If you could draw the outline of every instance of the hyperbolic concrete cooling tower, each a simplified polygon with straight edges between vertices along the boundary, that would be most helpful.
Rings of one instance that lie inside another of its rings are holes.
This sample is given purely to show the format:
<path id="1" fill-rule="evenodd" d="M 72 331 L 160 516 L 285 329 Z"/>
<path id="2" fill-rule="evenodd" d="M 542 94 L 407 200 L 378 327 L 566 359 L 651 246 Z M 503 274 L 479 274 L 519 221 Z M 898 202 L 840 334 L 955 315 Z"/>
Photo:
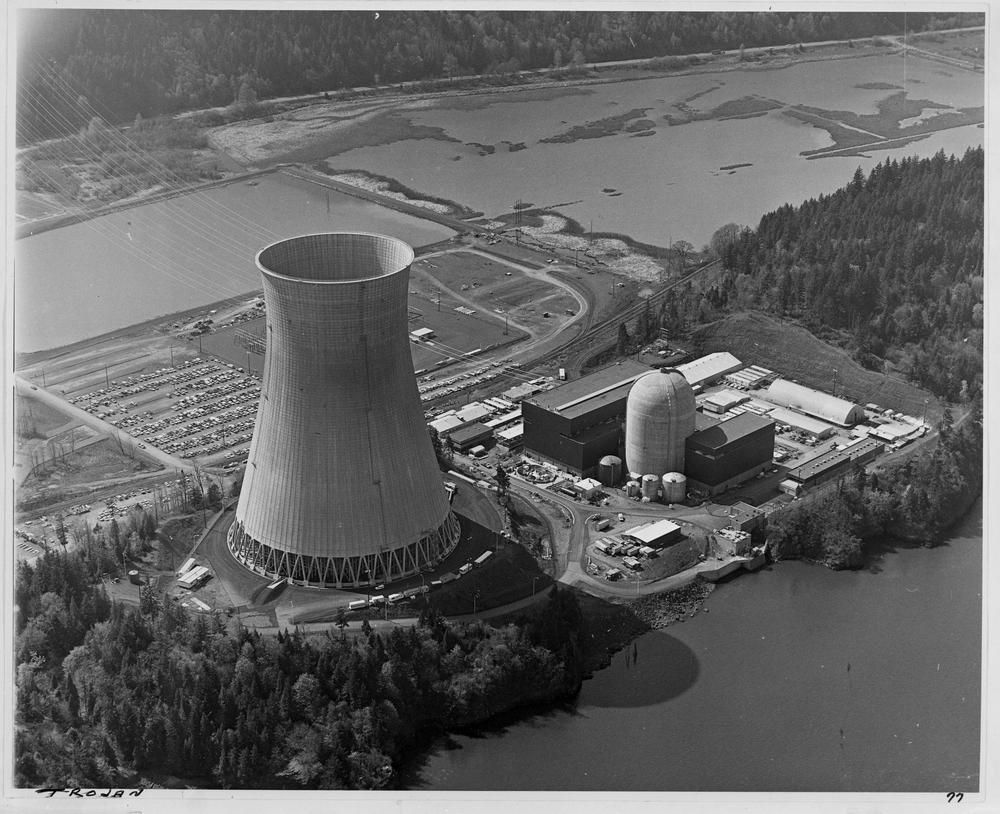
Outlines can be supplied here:
<path id="1" fill-rule="evenodd" d="M 274 243 L 257 254 L 257 265 L 262 270 L 267 316 L 267 345 L 260 402 L 236 517 L 227 537 L 230 550 L 243 565 L 268 577 L 287 577 L 296 582 L 323 587 L 341 587 L 391 581 L 414 574 L 444 558 L 458 542 L 459 524 L 450 509 L 422 412 L 408 344 L 407 292 L 413 249 L 395 238 L 371 234 L 331 233 L 302 236 Z"/>
<path id="2" fill-rule="evenodd" d="M 695 431 L 695 400 L 692 388 L 680 372 L 669 367 L 642 375 L 633 384 L 626 402 L 626 437 L 625 442 L 626 462 L 630 471 L 660 476 L 667 472 L 684 472 L 685 439 Z"/>

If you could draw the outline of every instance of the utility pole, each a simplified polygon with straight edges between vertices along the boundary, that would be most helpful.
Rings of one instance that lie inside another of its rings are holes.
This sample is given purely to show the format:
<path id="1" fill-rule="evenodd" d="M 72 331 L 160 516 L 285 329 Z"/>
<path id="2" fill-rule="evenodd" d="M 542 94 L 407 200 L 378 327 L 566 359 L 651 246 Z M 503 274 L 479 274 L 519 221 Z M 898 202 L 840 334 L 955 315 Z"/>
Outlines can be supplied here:
<path id="1" fill-rule="evenodd" d="M 106 382 L 106 386 L 109 390 L 110 389 L 109 376 L 108 371 L 108 367 L 109 366 L 105 365 Z"/>
<path id="2" fill-rule="evenodd" d="M 43 369 L 41 372 L 42 373 L 43 387 L 44 388 L 46 387 L 45 378 L 45 374 Z"/>

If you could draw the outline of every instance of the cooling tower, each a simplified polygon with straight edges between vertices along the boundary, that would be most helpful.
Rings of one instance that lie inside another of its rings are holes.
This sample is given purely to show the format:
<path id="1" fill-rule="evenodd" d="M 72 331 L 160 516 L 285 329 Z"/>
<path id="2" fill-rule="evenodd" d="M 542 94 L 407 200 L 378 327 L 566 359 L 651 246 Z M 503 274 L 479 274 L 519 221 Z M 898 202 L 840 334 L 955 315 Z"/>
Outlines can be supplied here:
<path id="1" fill-rule="evenodd" d="M 229 548 L 239 562 L 258 573 L 320 587 L 343 587 L 393 581 L 416 573 L 444 558 L 458 542 L 459 526 L 449 506 L 421 408 L 408 342 L 407 295 L 412 248 L 395 238 L 371 234 L 331 233 L 298 237 L 271 244 L 256 256 L 262 274 L 267 317 L 267 345 L 259 406 L 236 517 L 228 536 Z"/>
<path id="2" fill-rule="evenodd" d="M 626 462 L 629 470 L 647 473 L 684 472 L 685 439 L 695 431 L 695 398 L 691 387 L 681 373 L 670 367 L 644 374 L 634 382 L 626 401 L 626 433 L 625 444 Z"/>

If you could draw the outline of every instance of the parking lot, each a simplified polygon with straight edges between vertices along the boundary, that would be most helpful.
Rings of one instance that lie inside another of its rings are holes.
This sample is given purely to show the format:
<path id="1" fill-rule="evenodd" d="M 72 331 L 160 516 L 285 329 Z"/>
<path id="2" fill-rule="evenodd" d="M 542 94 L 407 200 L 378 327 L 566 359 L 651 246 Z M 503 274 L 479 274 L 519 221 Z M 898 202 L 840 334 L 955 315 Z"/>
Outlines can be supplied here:
<path id="1" fill-rule="evenodd" d="M 68 396 L 68 401 L 137 439 L 137 448 L 141 450 L 150 446 L 184 459 L 200 458 L 210 465 L 228 458 L 227 469 L 234 469 L 248 450 L 252 435 L 260 389 L 258 378 L 229 363 L 196 357 L 178 361 L 171 367 L 163 367 L 111 381 L 107 387 Z"/>

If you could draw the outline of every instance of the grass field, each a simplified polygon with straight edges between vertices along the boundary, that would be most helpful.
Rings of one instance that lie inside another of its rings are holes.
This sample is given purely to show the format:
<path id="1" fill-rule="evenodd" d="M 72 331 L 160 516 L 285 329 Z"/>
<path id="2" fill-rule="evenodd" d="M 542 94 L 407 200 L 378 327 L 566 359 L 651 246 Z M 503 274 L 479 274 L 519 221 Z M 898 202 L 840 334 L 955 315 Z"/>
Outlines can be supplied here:
<path id="1" fill-rule="evenodd" d="M 757 311 L 733 315 L 695 330 L 692 339 L 702 354 L 725 351 L 731 352 L 746 365 L 759 365 L 777 372 L 783 377 L 831 393 L 836 376 L 836 395 L 863 404 L 871 402 L 920 418 L 923 414 L 927 398 L 927 419 L 936 422 L 942 414 L 943 406 L 938 398 L 912 384 L 862 368 L 844 351 L 826 344 L 801 327 L 781 322 Z"/>

